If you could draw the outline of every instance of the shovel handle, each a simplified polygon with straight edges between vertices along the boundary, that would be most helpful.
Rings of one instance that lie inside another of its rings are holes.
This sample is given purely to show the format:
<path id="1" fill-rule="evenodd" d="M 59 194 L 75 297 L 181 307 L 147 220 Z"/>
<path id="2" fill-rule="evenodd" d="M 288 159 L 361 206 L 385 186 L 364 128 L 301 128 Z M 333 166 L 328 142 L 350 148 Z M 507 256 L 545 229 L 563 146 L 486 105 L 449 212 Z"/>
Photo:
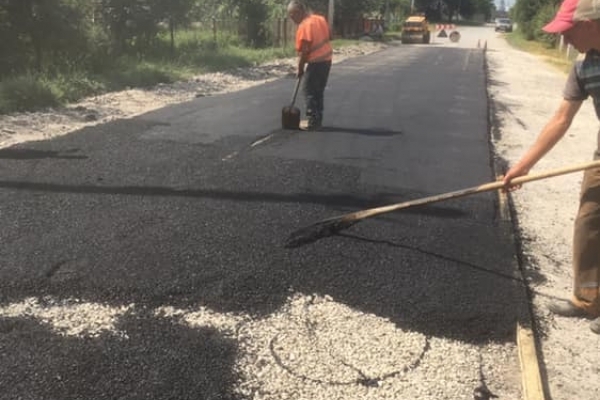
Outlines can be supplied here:
<path id="1" fill-rule="evenodd" d="M 436 202 L 462 197 L 469 195 L 500 189 L 504 187 L 504 183 L 501 180 L 488 183 L 464 189 L 404 202 L 356 212 L 348 219 L 353 220 L 358 220 L 374 216 L 380 214 L 397 210 L 414 206 L 429 204 Z M 600 168 L 600 159 L 596 161 L 578 164 L 566 167 L 547 171 L 540 173 L 521 176 L 511 180 L 511 186 L 567 174 L 594 168 Z"/>
<path id="2" fill-rule="evenodd" d="M 295 103 L 298 91 L 299 91 L 300 83 L 302 78 L 300 77 L 298 77 L 293 94 L 291 101 L 290 107 L 293 107 Z"/>

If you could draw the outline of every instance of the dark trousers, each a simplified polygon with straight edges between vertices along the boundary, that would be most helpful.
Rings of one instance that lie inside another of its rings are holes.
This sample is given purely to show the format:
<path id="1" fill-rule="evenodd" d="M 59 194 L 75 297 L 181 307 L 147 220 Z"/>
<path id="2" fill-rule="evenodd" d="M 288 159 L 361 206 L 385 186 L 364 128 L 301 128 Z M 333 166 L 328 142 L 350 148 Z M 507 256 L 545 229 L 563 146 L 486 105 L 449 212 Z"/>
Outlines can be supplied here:
<path id="1" fill-rule="evenodd" d="M 574 282 L 574 296 L 573 303 L 582 308 L 591 316 L 596 317 L 600 316 L 600 169 L 585 170 L 581 188 L 580 205 L 574 227 L 573 254 Z"/>
<path id="2" fill-rule="evenodd" d="M 308 119 L 309 125 L 320 125 L 322 121 L 324 109 L 324 93 L 327 83 L 331 67 L 331 61 L 324 61 L 326 62 L 308 63 L 304 75 L 304 90 L 306 106 L 306 114 Z"/>

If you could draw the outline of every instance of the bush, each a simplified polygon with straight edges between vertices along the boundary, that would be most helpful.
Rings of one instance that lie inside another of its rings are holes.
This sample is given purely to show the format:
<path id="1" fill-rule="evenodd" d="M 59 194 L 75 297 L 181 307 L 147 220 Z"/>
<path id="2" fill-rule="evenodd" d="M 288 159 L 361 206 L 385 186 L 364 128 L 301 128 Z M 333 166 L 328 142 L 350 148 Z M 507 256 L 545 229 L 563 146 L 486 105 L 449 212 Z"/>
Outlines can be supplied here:
<path id="1" fill-rule="evenodd" d="M 146 62 L 140 63 L 136 60 L 132 59 L 122 58 L 112 70 L 106 74 L 110 83 L 110 89 L 120 89 L 130 87 L 135 87 L 148 88 L 160 83 L 172 83 L 178 78 L 168 67 Z"/>
<path id="2" fill-rule="evenodd" d="M 82 98 L 104 92 L 106 89 L 105 85 L 98 81 L 82 73 L 75 73 L 68 75 L 60 75 L 48 81 L 48 85 L 54 93 L 60 96 L 59 99 L 61 103 L 76 101 Z"/>
<path id="3" fill-rule="evenodd" d="M 557 7 L 551 4 L 546 4 L 541 8 L 535 16 L 532 23 L 533 32 L 534 38 L 538 41 L 542 43 L 548 48 L 555 47 L 557 43 L 558 35 L 545 33 L 542 29 L 548 22 L 552 20 L 557 10 Z"/>
<path id="4" fill-rule="evenodd" d="M 0 83 L 0 113 L 7 113 L 19 111 L 27 111 L 40 109 L 48 107 L 60 105 L 61 101 L 60 99 L 61 95 L 53 87 L 49 82 L 32 75 L 28 75 L 6 79 Z"/>

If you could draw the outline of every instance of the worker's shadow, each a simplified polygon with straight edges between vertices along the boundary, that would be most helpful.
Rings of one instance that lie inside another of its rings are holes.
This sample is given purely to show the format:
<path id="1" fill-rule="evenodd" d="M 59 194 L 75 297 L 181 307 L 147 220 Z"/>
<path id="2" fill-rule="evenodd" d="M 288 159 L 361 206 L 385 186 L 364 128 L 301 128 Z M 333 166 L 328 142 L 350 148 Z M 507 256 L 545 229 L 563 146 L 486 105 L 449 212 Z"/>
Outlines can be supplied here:
<path id="1" fill-rule="evenodd" d="M 0 159 L 26 160 L 41 159 L 47 159 L 51 158 L 56 159 L 77 159 L 81 160 L 89 158 L 84 155 L 75 154 L 79 149 L 72 149 L 64 151 L 35 150 L 35 149 L 13 147 L 13 148 L 0 149 Z"/>
<path id="2" fill-rule="evenodd" d="M 336 126 L 324 126 L 319 129 L 320 132 L 325 132 L 344 133 L 361 135 L 374 136 L 394 136 L 402 134 L 403 132 L 399 130 L 395 130 L 384 128 L 379 128 L 375 127 L 369 128 L 355 128 Z"/>

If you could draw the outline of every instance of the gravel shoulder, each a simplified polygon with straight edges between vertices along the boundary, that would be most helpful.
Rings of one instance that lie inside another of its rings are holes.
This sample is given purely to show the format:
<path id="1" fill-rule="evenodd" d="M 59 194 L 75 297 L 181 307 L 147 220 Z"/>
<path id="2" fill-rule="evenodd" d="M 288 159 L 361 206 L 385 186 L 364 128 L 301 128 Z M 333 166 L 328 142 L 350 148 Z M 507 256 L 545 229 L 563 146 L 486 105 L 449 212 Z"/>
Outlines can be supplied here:
<path id="1" fill-rule="evenodd" d="M 572 290 L 571 252 L 573 223 L 577 208 L 582 173 L 576 173 L 526 185 L 511 195 L 518 221 L 518 232 L 523 250 L 524 272 L 533 293 L 533 308 L 541 339 L 542 369 L 547 376 L 551 399 L 600 399 L 600 382 L 597 378 L 600 368 L 600 336 L 593 334 L 588 327 L 588 321 L 551 316 L 546 307 L 549 301 L 556 298 L 569 298 Z M 488 42 L 487 56 L 490 72 L 490 98 L 497 123 L 492 140 L 496 155 L 509 164 L 514 164 L 531 144 L 558 106 L 566 76 L 537 57 L 510 47 L 500 35 L 494 35 Z M 531 172 L 538 172 L 591 160 L 595 148 L 598 123 L 591 101 L 586 101 L 566 136 Z"/>

